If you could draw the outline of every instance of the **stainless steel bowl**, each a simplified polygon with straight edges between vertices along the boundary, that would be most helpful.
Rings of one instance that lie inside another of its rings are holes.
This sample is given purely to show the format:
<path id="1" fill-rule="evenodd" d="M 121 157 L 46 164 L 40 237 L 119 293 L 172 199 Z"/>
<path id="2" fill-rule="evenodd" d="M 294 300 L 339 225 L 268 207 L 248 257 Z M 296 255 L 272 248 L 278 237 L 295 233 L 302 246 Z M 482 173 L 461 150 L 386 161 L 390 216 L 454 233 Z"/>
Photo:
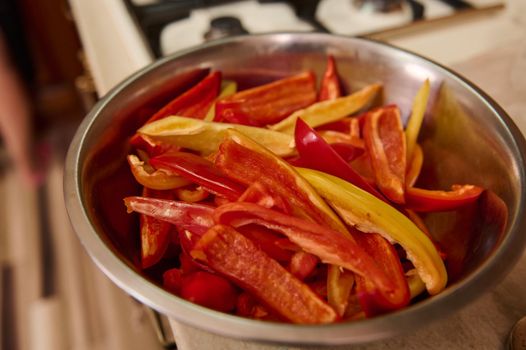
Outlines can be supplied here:
<path id="1" fill-rule="evenodd" d="M 319 34 L 294 33 L 238 37 L 209 43 L 165 58 L 147 67 L 125 80 L 99 101 L 83 122 L 75 136 L 68 153 L 65 172 L 65 197 L 70 220 L 81 241 L 98 266 L 118 285 L 138 300 L 179 321 L 208 331 L 231 337 L 258 341 L 301 344 L 352 344 L 373 341 L 411 331 L 432 321 L 455 312 L 501 280 L 518 259 L 526 243 L 525 224 L 525 140 L 510 118 L 493 100 L 471 83 L 448 69 L 417 55 L 383 44 L 366 40 Z M 438 241 L 447 248 L 450 285 L 441 295 L 419 301 L 404 310 L 368 320 L 328 325 L 304 326 L 257 321 L 216 312 L 185 301 L 167 292 L 136 267 L 138 251 L 137 222 L 133 215 L 126 214 L 122 197 L 139 193 L 124 159 L 128 150 L 127 139 L 167 98 L 167 91 L 180 91 L 202 76 L 205 68 L 219 69 L 228 77 L 236 78 L 241 85 L 249 86 L 311 68 L 320 76 L 324 69 L 327 53 L 335 56 L 346 89 L 351 91 L 373 82 L 384 82 L 383 103 L 398 103 L 404 116 L 408 114 L 414 93 L 427 76 L 432 84 L 431 100 L 421 137 L 426 157 L 421 185 L 430 188 L 443 188 L 454 183 L 474 183 L 489 189 L 478 205 L 455 213 L 442 213 L 428 216 L 426 220 Z"/>

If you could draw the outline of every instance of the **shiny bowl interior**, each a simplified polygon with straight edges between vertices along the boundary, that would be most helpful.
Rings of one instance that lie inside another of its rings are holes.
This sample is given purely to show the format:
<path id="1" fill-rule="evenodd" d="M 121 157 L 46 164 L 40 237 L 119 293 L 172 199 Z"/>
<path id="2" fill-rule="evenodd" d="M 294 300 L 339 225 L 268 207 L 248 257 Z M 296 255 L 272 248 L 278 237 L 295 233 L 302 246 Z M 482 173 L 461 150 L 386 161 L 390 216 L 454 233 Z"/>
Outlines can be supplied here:
<path id="1" fill-rule="evenodd" d="M 489 97 L 468 81 L 451 71 L 427 59 L 387 45 L 367 40 L 312 33 L 287 33 L 239 37 L 213 42 L 164 58 L 129 77 L 101 99 L 85 119 L 77 132 L 68 152 L 64 179 L 66 204 L 72 225 L 86 249 L 101 269 L 118 285 L 138 300 L 177 320 L 208 331 L 231 337 L 269 342 L 301 344 L 351 344 L 377 340 L 407 332 L 456 311 L 502 279 L 519 257 L 526 243 L 525 226 L 525 141 L 520 132 L 503 110 Z M 311 68 L 320 78 L 325 66 L 327 54 L 335 55 L 345 91 L 352 91 L 374 82 L 384 83 L 382 104 L 397 103 L 401 109 L 403 117 L 407 118 L 414 94 L 425 78 L 430 78 L 432 90 L 420 140 L 425 152 L 424 171 L 418 185 L 428 188 L 447 188 L 454 183 L 471 183 L 489 189 L 477 204 L 461 211 L 428 215 L 425 220 L 439 243 L 444 246 L 448 255 L 447 265 L 450 281 L 447 289 L 437 296 L 421 300 L 401 311 L 368 320 L 329 325 L 303 326 L 257 321 L 216 312 L 185 301 L 163 290 L 152 278 L 145 275 L 137 267 L 139 249 L 137 216 L 126 213 L 122 198 L 140 193 L 128 169 L 125 158 L 129 150 L 127 140 L 146 119 L 173 94 L 184 89 L 202 77 L 206 68 L 221 70 L 225 77 L 237 80 L 241 87 L 251 86 Z"/>

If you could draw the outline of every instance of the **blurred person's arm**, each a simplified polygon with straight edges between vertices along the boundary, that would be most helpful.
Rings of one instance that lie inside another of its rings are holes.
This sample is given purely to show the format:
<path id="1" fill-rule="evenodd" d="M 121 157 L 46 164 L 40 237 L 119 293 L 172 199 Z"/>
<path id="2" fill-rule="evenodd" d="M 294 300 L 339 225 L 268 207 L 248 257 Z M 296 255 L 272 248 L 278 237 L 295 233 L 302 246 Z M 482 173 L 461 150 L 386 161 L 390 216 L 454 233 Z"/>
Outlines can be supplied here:
<path id="1" fill-rule="evenodd" d="M 15 66 L 11 61 L 10 57 L 3 33 L 0 32 L 0 134 L 16 169 L 26 183 L 35 184 L 40 180 L 38 175 L 34 172 L 32 164 L 31 143 L 32 143 L 31 132 L 31 107 L 29 98 Z"/>

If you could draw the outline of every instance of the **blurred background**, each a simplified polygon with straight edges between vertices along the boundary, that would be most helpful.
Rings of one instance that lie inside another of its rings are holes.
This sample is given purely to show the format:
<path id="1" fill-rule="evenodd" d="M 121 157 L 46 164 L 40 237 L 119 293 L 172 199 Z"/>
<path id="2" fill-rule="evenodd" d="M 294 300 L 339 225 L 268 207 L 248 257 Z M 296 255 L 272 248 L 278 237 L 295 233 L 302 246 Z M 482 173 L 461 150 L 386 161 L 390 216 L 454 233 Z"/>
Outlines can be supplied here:
<path id="1" fill-rule="evenodd" d="M 214 346 L 200 332 L 177 325 L 176 337 L 165 319 L 132 299 L 110 282 L 91 261 L 80 245 L 67 218 L 62 197 L 62 167 L 68 145 L 78 125 L 94 103 L 125 77 L 159 58 L 206 41 L 230 35 L 279 31 L 317 31 L 376 39 L 416 52 L 454 69 L 478 85 L 500 103 L 525 133 L 526 126 L 526 1 L 520 0 L 236 0 L 1 0 L 0 66 L 0 343 L 2 349 L 148 349 L 175 348 L 174 338 L 180 349 L 219 349 L 242 348 L 214 338 Z M 465 339 L 465 348 L 474 347 L 482 340 L 490 349 L 502 346 L 510 327 L 526 307 L 521 287 L 526 276 L 526 263 L 524 257 L 512 274 L 490 294 L 470 306 L 453 320 L 394 343 L 378 344 L 367 348 L 381 349 L 409 344 L 435 344 L 437 348 L 456 348 L 458 339 Z M 490 327 L 481 322 L 481 315 L 498 320 Z M 242 349 L 259 349 L 245 344 Z M 458 335 L 451 337 L 452 328 Z"/>

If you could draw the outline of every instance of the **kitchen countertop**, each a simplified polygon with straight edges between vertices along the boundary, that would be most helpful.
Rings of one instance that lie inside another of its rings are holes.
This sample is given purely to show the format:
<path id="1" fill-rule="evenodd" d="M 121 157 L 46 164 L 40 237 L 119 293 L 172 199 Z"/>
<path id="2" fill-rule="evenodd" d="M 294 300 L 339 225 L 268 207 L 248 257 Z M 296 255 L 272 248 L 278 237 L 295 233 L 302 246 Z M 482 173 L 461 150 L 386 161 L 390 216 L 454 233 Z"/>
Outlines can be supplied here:
<path id="1" fill-rule="evenodd" d="M 489 93 L 510 115 L 525 135 L 526 133 L 526 33 L 526 2 L 522 0 L 509 0 L 506 9 L 489 17 L 475 18 L 441 28 L 388 39 L 390 43 L 423 55 L 454 69 Z M 386 341 L 365 345 L 351 349 L 459 349 L 496 349 L 503 348 L 507 335 L 514 322 L 526 314 L 526 254 L 521 259 L 511 273 L 490 291 L 451 317 L 436 322 L 411 334 Z M 152 61 L 152 56 L 142 43 L 136 28 L 130 20 L 123 18 L 124 5 L 118 0 L 69 0 L 74 14 L 99 95 L 103 95 L 113 86 L 128 75 Z M 301 349 L 296 347 L 271 347 L 264 345 L 234 341 L 214 335 L 175 322 L 171 325 L 176 332 L 178 347 L 182 350 L 213 349 L 238 349 L 247 350 L 280 349 Z M 349 349 L 352 347 L 344 346 L 332 349 Z"/>

